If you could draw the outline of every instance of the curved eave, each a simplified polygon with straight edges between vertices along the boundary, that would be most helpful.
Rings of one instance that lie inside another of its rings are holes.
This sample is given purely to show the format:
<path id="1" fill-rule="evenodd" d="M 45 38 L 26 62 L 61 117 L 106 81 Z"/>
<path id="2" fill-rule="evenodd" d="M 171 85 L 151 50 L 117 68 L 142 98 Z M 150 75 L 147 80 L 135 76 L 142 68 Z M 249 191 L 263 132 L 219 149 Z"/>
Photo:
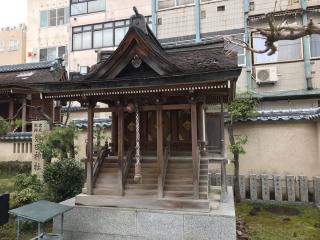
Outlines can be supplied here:
<path id="1" fill-rule="evenodd" d="M 42 95 L 46 98 L 55 98 L 57 97 L 62 98 L 101 95 L 110 94 L 110 95 L 121 94 L 135 94 L 151 92 L 151 93 L 158 92 L 183 91 L 213 89 L 229 88 L 237 79 L 241 71 L 241 68 L 205 73 L 182 75 L 173 75 L 158 77 L 154 77 L 134 79 L 114 79 L 102 81 L 103 80 L 79 81 L 69 81 L 58 83 L 34 84 L 32 85 L 44 94 Z M 228 93 L 234 96 L 234 89 L 232 89 L 232 93 Z"/>

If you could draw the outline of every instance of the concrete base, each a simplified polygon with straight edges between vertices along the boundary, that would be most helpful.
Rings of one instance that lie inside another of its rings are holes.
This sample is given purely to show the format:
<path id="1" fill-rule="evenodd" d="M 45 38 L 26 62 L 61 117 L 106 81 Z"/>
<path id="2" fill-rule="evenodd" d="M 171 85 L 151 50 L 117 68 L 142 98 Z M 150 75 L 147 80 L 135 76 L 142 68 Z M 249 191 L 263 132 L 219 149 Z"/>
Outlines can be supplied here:
<path id="1" fill-rule="evenodd" d="M 65 214 L 64 223 L 65 240 L 73 239 L 80 240 L 137 239 L 135 240 L 168 239 L 173 240 L 177 239 L 182 240 L 193 239 L 202 240 L 236 240 L 236 233 L 235 212 L 231 186 L 228 190 L 227 202 L 221 202 L 218 209 L 214 209 L 207 213 L 167 210 L 156 210 L 128 208 L 99 207 L 77 206 L 72 210 Z M 60 232 L 60 217 L 54 220 L 54 232 Z M 74 205 L 74 199 L 61 203 L 68 205 Z"/>

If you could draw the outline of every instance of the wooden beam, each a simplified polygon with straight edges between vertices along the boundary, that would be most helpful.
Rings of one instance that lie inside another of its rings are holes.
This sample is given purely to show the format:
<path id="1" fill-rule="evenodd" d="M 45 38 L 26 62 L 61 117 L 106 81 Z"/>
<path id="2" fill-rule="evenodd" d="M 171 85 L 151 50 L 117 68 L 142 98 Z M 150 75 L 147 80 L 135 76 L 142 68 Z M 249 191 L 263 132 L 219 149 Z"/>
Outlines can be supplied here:
<path id="1" fill-rule="evenodd" d="M 88 108 L 88 123 L 87 142 L 88 146 L 87 153 L 87 193 L 88 195 L 92 195 L 93 193 L 93 131 L 94 111 L 94 105 L 90 105 Z"/>
<path id="2" fill-rule="evenodd" d="M 118 114 L 118 154 L 118 160 L 120 167 L 118 172 L 119 180 L 118 179 L 119 185 L 119 194 L 122 195 L 124 194 L 122 178 L 123 159 L 124 153 L 124 143 L 123 139 L 124 129 L 124 114 L 121 107 L 120 109 L 119 107 Z"/>
<path id="3" fill-rule="evenodd" d="M 25 96 L 22 100 L 22 132 L 26 132 L 26 128 L 27 116 L 27 105 L 26 107 L 27 103 Z"/>
<path id="4" fill-rule="evenodd" d="M 162 111 L 160 107 L 157 110 L 157 157 L 159 173 L 158 178 L 158 194 L 159 198 L 163 198 L 163 164 L 164 166 L 163 159 L 163 120 Z"/>
<path id="5" fill-rule="evenodd" d="M 161 108 L 164 110 L 181 110 L 190 109 L 190 104 L 172 104 L 170 105 L 161 105 Z M 98 108 L 94 109 L 94 112 L 98 113 L 99 112 L 117 112 L 121 110 L 122 111 L 127 111 L 127 108 L 124 108 L 111 107 L 107 108 Z M 139 109 L 139 111 L 155 111 L 160 107 L 156 105 L 148 105 L 146 106 L 141 106 Z"/>
<path id="6" fill-rule="evenodd" d="M 197 199 L 199 198 L 199 168 L 200 170 L 199 161 L 199 157 L 197 139 L 197 107 L 196 103 L 192 103 L 191 106 L 191 132 L 192 146 L 192 150 L 193 170 L 193 174 L 194 194 L 194 198 Z"/>

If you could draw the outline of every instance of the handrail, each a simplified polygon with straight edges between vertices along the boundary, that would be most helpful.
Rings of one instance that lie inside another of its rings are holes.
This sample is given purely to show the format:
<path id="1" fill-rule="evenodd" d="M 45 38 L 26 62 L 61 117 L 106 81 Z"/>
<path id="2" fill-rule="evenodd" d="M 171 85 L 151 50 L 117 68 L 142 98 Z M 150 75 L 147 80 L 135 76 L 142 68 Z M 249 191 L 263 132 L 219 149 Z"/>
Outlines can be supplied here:
<path id="1" fill-rule="evenodd" d="M 165 148 L 164 150 L 164 154 L 162 170 L 162 186 L 164 189 L 166 176 L 167 171 L 167 167 L 171 152 L 170 145 L 170 143 L 168 143 Z M 162 191 L 163 193 L 163 190 Z"/>
<path id="2" fill-rule="evenodd" d="M 95 184 L 97 177 L 99 173 L 99 171 L 104 159 L 108 156 L 109 152 L 109 146 L 107 141 L 105 145 L 100 150 L 96 159 L 93 164 L 93 179 L 92 183 Z"/>
<path id="3" fill-rule="evenodd" d="M 127 177 L 128 176 L 132 161 L 134 157 L 135 153 L 135 148 L 133 147 L 131 147 L 127 152 L 123 162 L 122 171 L 122 182 L 123 186 L 125 185 Z"/>

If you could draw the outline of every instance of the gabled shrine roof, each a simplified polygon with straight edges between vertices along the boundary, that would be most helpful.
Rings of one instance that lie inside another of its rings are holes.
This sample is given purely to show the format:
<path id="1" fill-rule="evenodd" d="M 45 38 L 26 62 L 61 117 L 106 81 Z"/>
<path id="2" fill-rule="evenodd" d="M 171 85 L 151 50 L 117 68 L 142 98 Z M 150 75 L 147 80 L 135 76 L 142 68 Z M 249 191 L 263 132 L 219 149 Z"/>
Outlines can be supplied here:
<path id="1" fill-rule="evenodd" d="M 62 65 L 61 60 L 57 60 L 53 61 L 49 61 L 32 63 L 21 64 L 9 65 L 0 66 L 0 88 L 5 86 L 26 87 L 32 83 L 57 82 L 64 81 L 67 77 L 65 69 Z"/>
<path id="2" fill-rule="evenodd" d="M 237 60 L 237 55 L 235 52 L 227 55 L 224 49 L 224 43 L 222 39 L 217 41 L 195 43 L 182 46 L 167 47 L 165 48 L 161 45 L 145 21 L 143 16 L 139 14 L 132 16 L 129 30 L 125 37 L 116 50 L 112 53 L 109 51 L 103 51 L 99 52 L 101 61 L 92 67 L 88 75 L 84 80 L 98 80 L 103 79 L 105 80 L 119 78 L 140 78 L 145 76 L 150 76 L 150 70 L 155 71 L 154 76 L 164 76 L 180 74 L 198 74 L 204 72 L 223 71 L 231 69 L 238 69 Z M 121 72 L 131 70 L 127 65 L 134 64 L 134 60 L 141 61 L 140 65 L 135 67 L 147 69 L 149 72 L 140 71 L 139 75 L 129 74 L 121 74 Z"/>

